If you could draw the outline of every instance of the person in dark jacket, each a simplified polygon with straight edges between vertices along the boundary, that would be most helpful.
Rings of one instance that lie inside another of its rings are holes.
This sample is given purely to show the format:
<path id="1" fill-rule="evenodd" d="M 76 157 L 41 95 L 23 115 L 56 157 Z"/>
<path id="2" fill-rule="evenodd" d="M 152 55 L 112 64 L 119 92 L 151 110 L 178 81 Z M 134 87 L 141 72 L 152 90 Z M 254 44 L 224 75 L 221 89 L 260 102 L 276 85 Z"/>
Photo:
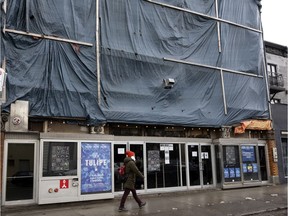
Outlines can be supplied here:
<path id="1" fill-rule="evenodd" d="M 131 151 L 126 151 L 126 158 L 124 159 L 125 171 L 128 175 L 128 177 L 125 183 L 124 184 L 124 193 L 121 200 L 119 208 L 119 211 L 126 211 L 128 210 L 124 207 L 125 203 L 126 200 L 131 191 L 133 196 L 135 200 L 138 204 L 139 208 L 142 208 L 145 204 L 146 206 L 146 202 L 142 202 L 138 196 L 137 195 L 135 187 L 136 176 L 138 176 L 144 179 L 144 177 L 140 171 L 138 169 L 135 163 L 135 153 Z"/>

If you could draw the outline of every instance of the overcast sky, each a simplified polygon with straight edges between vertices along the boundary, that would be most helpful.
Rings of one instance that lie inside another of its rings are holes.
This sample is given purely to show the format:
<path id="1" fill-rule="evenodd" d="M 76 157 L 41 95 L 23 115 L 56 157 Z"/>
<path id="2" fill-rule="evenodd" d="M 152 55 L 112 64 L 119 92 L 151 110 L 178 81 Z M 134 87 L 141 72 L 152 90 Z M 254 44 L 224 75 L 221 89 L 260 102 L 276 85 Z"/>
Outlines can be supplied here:
<path id="1" fill-rule="evenodd" d="M 288 0 L 262 0 L 262 13 L 261 15 L 263 28 L 264 40 L 267 41 L 278 44 L 286 46 L 288 46 Z"/>

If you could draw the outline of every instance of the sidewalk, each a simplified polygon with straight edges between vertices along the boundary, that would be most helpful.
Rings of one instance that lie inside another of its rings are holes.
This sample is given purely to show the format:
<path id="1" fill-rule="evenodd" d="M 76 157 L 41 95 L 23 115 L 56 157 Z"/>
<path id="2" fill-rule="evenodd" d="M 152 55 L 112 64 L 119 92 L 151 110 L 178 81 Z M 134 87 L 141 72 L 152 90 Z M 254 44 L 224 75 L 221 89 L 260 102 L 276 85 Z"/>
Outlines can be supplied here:
<path id="1" fill-rule="evenodd" d="M 105 216 L 124 215 L 171 216 L 235 216 L 262 215 L 287 215 L 287 185 L 277 185 L 275 186 L 265 186 L 259 187 L 224 190 L 211 190 L 195 191 L 171 193 L 152 195 L 142 195 L 141 199 L 146 201 L 147 205 L 140 210 L 133 198 L 129 196 L 126 203 L 126 208 L 130 211 L 124 212 L 118 212 L 118 206 L 121 198 L 109 200 L 82 202 L 62 204 L 25 206 L 9 207 L 2 207 L 2 216 L 63 216 Z M 278 214 L 269 214 L 270 211 L 280 210 Z"/>

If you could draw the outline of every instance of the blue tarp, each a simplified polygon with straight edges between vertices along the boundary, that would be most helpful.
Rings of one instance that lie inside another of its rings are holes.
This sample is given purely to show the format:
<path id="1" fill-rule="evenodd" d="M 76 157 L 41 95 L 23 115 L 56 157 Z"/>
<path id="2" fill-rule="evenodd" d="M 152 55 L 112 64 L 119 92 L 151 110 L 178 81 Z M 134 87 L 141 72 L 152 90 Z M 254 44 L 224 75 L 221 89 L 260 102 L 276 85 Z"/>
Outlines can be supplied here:
<path id="1" fill-rule="evenodd" d="M 269 119 L 268 100 L 264 70 L 264 51 L 262 33 L 247 29 L 219 20 L 219 33 L 216 19 L 189 12 L 193 11 L 216 18 L 216 6 L 214 0 L 201 1 L 175 0 L 157 0 L 160 4 L 164 3 L 169 6 L 161 6 L 152 2 L 141 0 L 99 0 L 100 68 L 100 76 L 97 78 L 96 37 L 96 5 L 94 0 L 79 1 L 75 0 L 45 0 L 29 1 L 9 0 L 6 15 L 6 28 L 36 33 L 92 43 L 91 47 L 44 39 L 39 39 L 7 32 L 3 35 L 5 56 L 7 60 L 7 102 L 4 109 L 9 110 L 9 105 L 16 100 L 28 100 L 30 105 L 30 117 L 51 117 L 84 118 L 91 124 L 110 122 L 143 124 L 220 127 L 224 125 L 232 125 L 246 119 Z M 255 29 L 260 29 L 260 21 L 259 0 L 218 0 L 219 18 Z M 167 78 L 175 79 L 175 85 L 170 89 L 166 89 L 162 80 Z M 224 86 L 227 109 L 226 114 L 223 99 L 222 89 Z M 218 47 L 218 35 L 221 36 L 221 53 Z M 100 82 L 100 102 L 98 98 L 98 78 Z M 220 68 L 223 68 L 223 85 L 222 87 Z M 231 71 L 243 72 L 247 75 L 231 73 Z"/>

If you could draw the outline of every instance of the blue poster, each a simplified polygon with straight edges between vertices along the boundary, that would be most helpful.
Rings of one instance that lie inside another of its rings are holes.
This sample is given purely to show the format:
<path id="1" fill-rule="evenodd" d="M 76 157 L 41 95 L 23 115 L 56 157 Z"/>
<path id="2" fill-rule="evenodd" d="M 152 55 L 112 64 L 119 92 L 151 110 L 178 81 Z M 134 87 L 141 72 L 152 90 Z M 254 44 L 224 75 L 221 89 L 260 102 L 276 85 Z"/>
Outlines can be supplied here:
<path id="1" fill-rule="evenodd" d="M 247 171 L 248 173 L 252 173 L 253 172 L 253 168 L 252 164 L 247 164 Z"/>
<path id="2" fill-rule="evenodd" d="M 252 165 L 253 167 L 253 172 L 256 173 L 258 172 L 258 168 L 257 163 L 253 163 Z"/>
<path id="3" fill-rule="evenodd" d="M 234 168 L 229 168 L 230 178 L 235 178 L 235 172 Z"/>
<path id="4" fill-rule="evenodd" d="M 254 162 L 255 160 L 255 153 L 254 146 L 241 146 L 242 154 L 242 161 L 245 162 Z"/>
<path id="5" fill-rule="evenodd" d="M 112 173 L 111 164 L 111 143 L 89 142 L 82 142 L 81 145 L 81 194 L 86 194 L 106 192 L 112 192 L 112 178 L 111 171 Z"/>
<path id="6" fill-rule="evenodd" d="M 224 178 L 229 178 L 229 169 L 228 168 L 224 168 Z"/>
<path id="7" fill-rule="evenodd" d="M 240 178 L 241 176 L 240 168 L 235 168 L 236 178 Z"/>
<path id="8" fill-rule="evenodd" d="M 242 168 L 243 166 L 243 173 L 247 173 L 247 165 L 245 164 L 243 164 Z"/>

